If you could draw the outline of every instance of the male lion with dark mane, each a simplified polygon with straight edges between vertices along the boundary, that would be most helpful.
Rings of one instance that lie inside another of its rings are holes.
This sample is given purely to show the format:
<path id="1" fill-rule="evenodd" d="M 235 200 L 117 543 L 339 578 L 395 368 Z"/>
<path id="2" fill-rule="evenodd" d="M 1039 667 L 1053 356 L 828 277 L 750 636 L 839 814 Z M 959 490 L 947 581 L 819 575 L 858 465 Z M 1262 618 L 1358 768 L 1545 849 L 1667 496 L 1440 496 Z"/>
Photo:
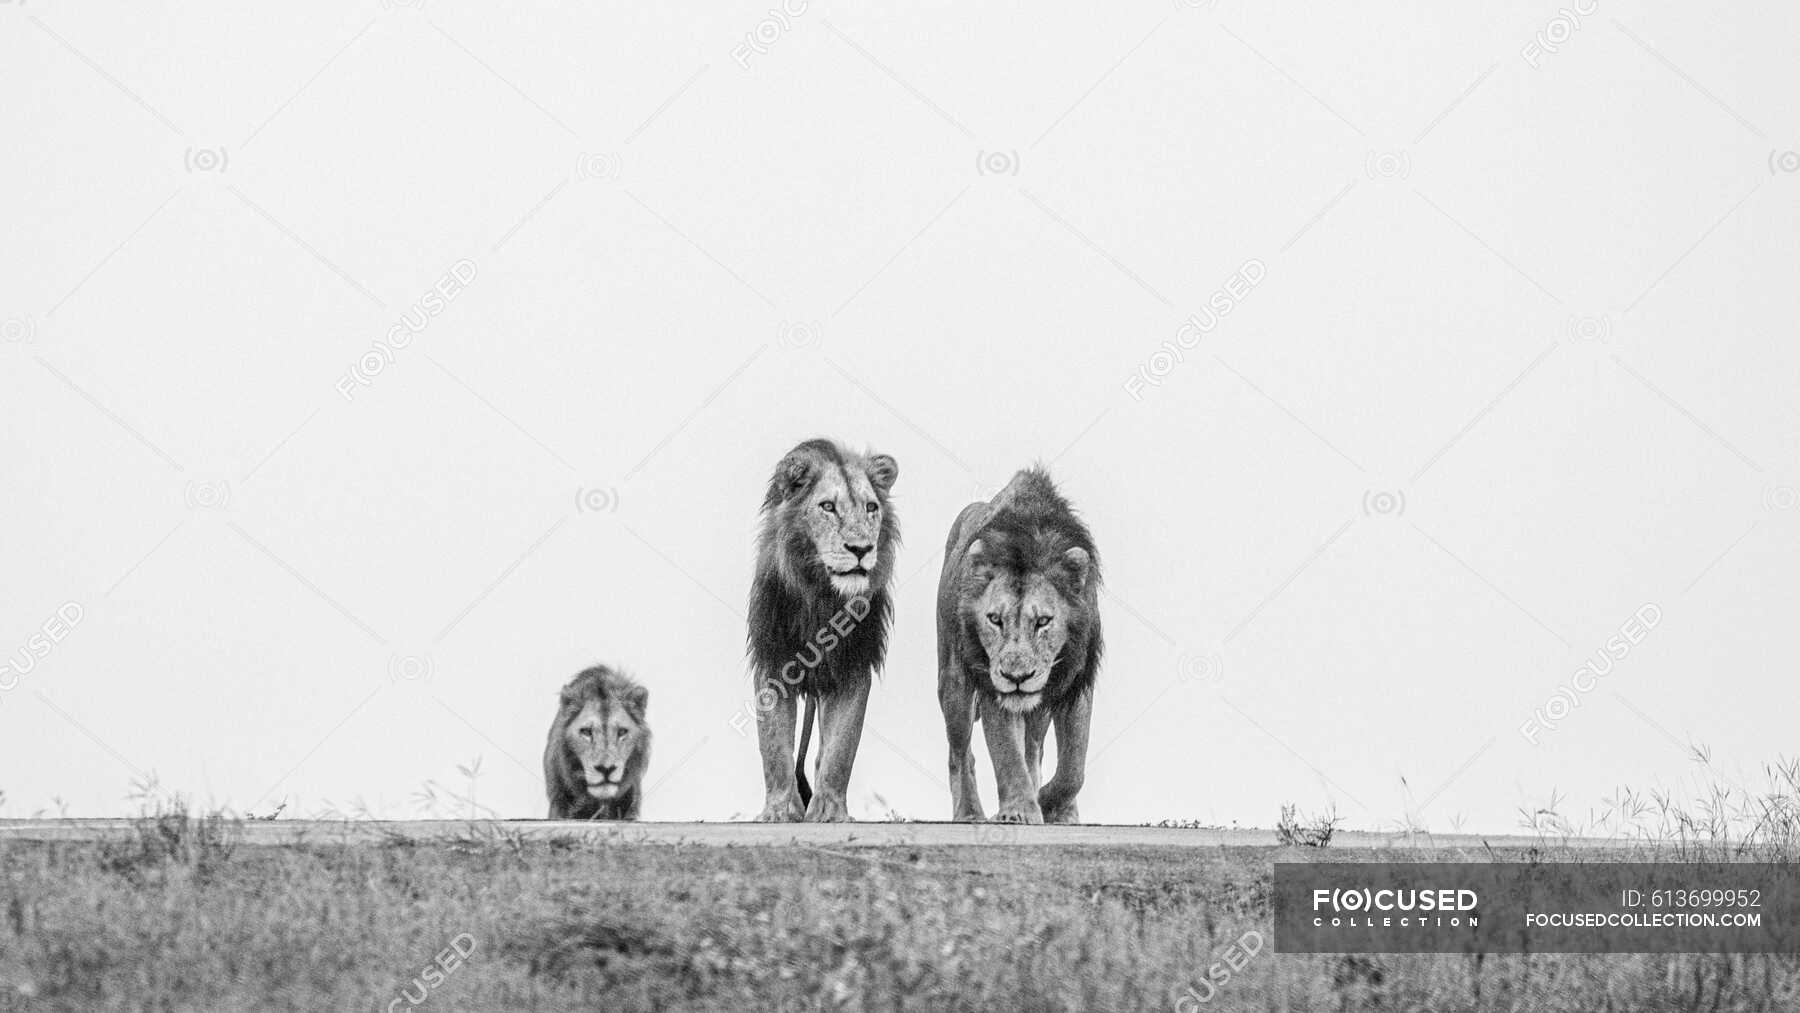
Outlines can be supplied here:
<path id="1" fill-rule="evenodd" d="M 626 675 L 603 665 L 581 671 L 562 689 L 555 719 L 550 728 L 543 760 L 550 819 L 603 820 L 637 820 L 643 799 L 642 781 L 650 758 L 651 733 L 646 721 L 647 689 Z"/>
<path id="2" fill-rule="evenodd" d="M 1080 821 L 1075 800 L 1084 780 L 1093 686 L 1103 647 L 1099 610 L 1100 563 L 1091 534 L 1041 466 L 1022 471 L 990 502 L 965 507 L 951 530 L 938 592 L 939 699 L 946 726 L 953 820 L 982 821 L 970 742 L 973 723 L 982 722 L 998 790 L 997 822 L 1072 823 Z M 1057 759 L 1054 777 L 1039 790 L 1043 743 L 1051 723 L 1056 729 Z"/>
<path id="3" fill-rule="evenodd" d="M 888 496 L 899 474 L 896 459 L 884 454 L 858 454 L 828 439 L 813 439 L 797 445 L 780 461 L 769 480 L 762 509 L 748 617 L 748 650 L 756 685 L 758 737 L 767 797 L 760 822 L 849 820 L 846 797 L 874 674 L 883 664 L 892 611 L 889 588 L 900 530 Z M 816 795 L 803 770 L 816 707 L 821 710 Z M 803 731 L 795 749 L 796 703 L 802 694 L 806 699 Z"/>

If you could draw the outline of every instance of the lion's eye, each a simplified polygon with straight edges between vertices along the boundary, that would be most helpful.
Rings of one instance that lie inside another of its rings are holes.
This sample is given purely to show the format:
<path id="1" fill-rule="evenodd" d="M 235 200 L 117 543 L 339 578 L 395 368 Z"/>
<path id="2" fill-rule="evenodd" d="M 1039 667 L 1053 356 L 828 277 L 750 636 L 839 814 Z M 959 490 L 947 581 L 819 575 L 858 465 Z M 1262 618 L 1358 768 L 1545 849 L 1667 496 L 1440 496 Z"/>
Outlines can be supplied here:
<path id="1" fill-rule="evenodd" d="M 879 508 L 878 504 L 874 502 L 871 502 L 866 505 L 866 512 L 870 514 L 874 514 L 878 512 Z"/>
<path id="2" fill-rule="evenodd" d="M 987 620 L 996 627 L 1003 627 L 1003 618 L 1001 614 L 996 612 L 991 612 L 986 615 Z"/>
<path id="3" fill-rule="evenodd" d="M 628 735 L 628 729 L 621 727 L 615 730 L 615 738 L 622 740 Z"/>
<path id="4" fill-rule="evenodd" d="M 579 729 L 579 734 L 585 738 L 592 739 L 594 736 L 594 730 L 590 727 L 583 727 Z"/>
<path id="5" fill-rule="evenodd" d="M 838 510 L 834 501 L 826 500 L 819 503 L 820 509 L 827 513 L 835 514 Z"/>
<path id="6" fill-rule="evenodd" d="M 1034 624 L 1036 628 L 1041 629 L 1049 625 L 1052 620 L 1051 616 L 1045 615 L 1036 618 Z"/>

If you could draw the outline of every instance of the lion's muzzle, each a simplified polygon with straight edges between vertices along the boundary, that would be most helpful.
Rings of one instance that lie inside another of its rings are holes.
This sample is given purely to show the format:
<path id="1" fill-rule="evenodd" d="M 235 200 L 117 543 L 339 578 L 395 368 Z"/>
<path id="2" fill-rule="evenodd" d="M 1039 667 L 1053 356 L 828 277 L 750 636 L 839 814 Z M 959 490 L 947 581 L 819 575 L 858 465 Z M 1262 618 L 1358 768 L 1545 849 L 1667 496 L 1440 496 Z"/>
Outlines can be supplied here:
<path id="1" fill-rule="evenodd" d="M 1033 667 L 1014 667 L 995 665 L 990 670 L 990 680 L 1001 704 L 1011 711 L 1022 712 L 1033 709 L 1041 698 L 1041 694 L 1049 680 L 1050 670 Z"/>
<path id="2" fill-rule="evenodd" d="M 622 787 L 623 771 L 622 766 L 600 765 L 586 772 L 584 778 L 588 794 L 596 798 L 609 799 L 617 796 Z"/>

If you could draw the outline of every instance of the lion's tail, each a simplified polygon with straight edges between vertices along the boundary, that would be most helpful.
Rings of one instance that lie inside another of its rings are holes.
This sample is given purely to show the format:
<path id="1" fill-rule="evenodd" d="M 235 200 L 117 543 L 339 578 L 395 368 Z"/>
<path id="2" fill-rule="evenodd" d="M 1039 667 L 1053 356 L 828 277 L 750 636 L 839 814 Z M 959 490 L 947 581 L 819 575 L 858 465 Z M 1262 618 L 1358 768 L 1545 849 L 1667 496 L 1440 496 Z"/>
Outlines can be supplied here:
<path id="1" fill-rule="evenodd" d="M 805 699 L 805 707 L 800 738 L 797 750 L 795 771 L 799 795 L 803 808 L 809 806 L 812 795 L 812 790 L 805 773 L 805 761 L 809 746 L 813 728 L 816 704 L 816 697 L 808 693 Z"/>

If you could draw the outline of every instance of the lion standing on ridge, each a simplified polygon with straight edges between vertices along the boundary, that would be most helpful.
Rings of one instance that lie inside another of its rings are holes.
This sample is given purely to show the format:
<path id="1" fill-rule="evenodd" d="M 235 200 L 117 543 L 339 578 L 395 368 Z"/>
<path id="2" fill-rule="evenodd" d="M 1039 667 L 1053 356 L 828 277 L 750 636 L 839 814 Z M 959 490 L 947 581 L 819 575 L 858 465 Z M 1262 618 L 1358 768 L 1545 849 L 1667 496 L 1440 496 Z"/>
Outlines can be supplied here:
<path id="1" fill-rule="evenodd" d="M 758 738 L 767 798 L 759 822 L 849 820 L 846 798 L 874 673 L 883 665 L 892 609 L 889 591 L 900 530 L 888 496 L 899 474 L 896 459 L 885 454 L 857 454 L 825 438 L 799 443 L 775 466 L 762 507 L 748 617 L 748 649 L 756 687 Z M 816 795 L 805 776 L 805 758 L 817 708 L 821 713 Z M 796 703 L 806 697 L 804 725 L 795 751 Z"/>
<path id="2" fill-rule="evenodd" d="M 626 675 L 603 665 L 581 671 L 563 687 L 543 755 L 550 819 L 607 820 L 637 820 L 643 799 L 642 781 L 650 759 L 651 735 L 646 719 L 647 689 Z"/>
<path id="3" fill-rule="evenodd" d="M 938 595 L 939 700 L 946 726 L 953 820 L 982 821 L 970 741 L 974 722 L 982 723 L 998 789 L 997 821 L 1031 823 L 1078 823 L 1076 798 L 1084 779 L 1094 683 L 1103 648 L 1098 602 L 1100 564 L 1091 533 L 1040 466 L 1020 471 L 990 503 L 974 503 L 962 510 L 949 535 Z M 1040 766 L 1046 733 L 1055 724 L 1058 757 L 1053 778 L 1040 789 Z"/>

